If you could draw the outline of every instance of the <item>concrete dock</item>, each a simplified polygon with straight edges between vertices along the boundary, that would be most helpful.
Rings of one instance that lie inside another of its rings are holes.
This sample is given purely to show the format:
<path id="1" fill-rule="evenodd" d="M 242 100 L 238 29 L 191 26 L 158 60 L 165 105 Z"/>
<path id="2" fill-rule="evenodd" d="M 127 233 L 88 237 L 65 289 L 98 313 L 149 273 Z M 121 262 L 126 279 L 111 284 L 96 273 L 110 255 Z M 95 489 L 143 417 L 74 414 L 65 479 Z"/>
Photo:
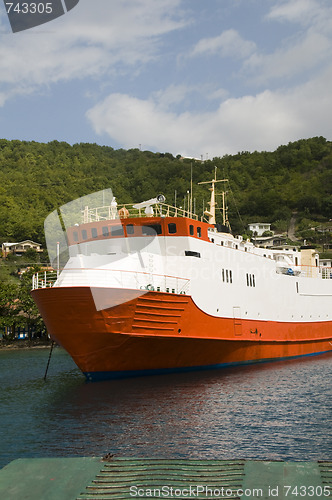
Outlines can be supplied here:
<path id="1" fill-rule="evenodd" d="M 0 470 L 0 500 L 105 500 L 167 498 L 185 499 L 190 498 L 249 500 L 265 499 L 316 500 L 332 498 L 332 461 L 312 462 L 297 462 L 241 460 L 155 459 L 117 458 L 110 456 L 102 457 L 17 459 Z"/>

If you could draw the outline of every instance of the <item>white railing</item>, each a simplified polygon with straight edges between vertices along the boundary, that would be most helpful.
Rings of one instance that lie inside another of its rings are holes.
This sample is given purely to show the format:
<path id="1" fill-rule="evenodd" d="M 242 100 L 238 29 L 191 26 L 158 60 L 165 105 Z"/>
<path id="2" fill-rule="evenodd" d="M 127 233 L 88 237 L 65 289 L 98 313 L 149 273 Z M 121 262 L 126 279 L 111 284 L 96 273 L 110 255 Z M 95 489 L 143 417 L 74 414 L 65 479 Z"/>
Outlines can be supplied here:
<path id="1" fill-rule="evenodd" d="M 321 266 L 320 268 L 320 272 L 323 279 L 332 279 L 332 267 Z"/>
<path id="2" fill-rule="evenodd" d="M 189 294 L 190 280 L 185 278 L 141 272 L 131 271 L 100 269 L 85 269 L 80 268 L 76 269 L 64 269 L 58 276 L 56 272 L 45 272 L 37 273 L 33 276 L 32 285 L 33 290 L 52 287 L 71 287 L 76 286 L 105 287 L 116 288 L 116 287 L 142 290 L 146 290 L 169 293 L 184 294 Z"/>
<path id="3" fill-rule="evenodd" d="M 112 206 L 105 206 L 93 208 L 86 207 L 82 212 L 82 223 L 88 223 L 103 220 L 110 220 L 118 218 L 137 217 L 146 217 L 145 208 L 141 208 L 139 209 L 133 208 L 133 204 L 123 204 L 116 207 Z M 195 214 L 187 210 L 162 203 L 150 205 L 153 209 L 153 215 L 157 217 L 159 216 L 166 217 L 187 217 L 198 220 L 198 216 Z"/>
<path id="4" fill-rule="evenodd" d="M 39 272 L 35 273 L 32 277 L 32 290 L 34 290 L 40 288 L 46 288 L 53 287 L 58 278 L 59 274 L 59 271 L 42 271 L 44 272 Z"/>

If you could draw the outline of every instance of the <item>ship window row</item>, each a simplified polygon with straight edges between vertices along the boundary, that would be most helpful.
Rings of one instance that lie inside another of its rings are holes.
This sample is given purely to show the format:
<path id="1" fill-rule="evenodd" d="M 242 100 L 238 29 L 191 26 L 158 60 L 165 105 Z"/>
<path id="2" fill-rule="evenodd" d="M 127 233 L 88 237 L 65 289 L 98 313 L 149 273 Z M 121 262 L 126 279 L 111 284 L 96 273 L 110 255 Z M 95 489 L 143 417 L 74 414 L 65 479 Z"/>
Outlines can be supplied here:
<path id="1" fill-rule="evenodd" d="M 255 279 L 255 275 L 253 274 L 248 274 L 247 272 L 246 276 L 246 280 L 248 288 L 249 287 L 254 287 L 256 286 Z"/>
<path id="2" fill-rule="evenodd" d="M 222 277 L 222 281 L 227 283 L 231 283 L 233 282 L 232 277 L 232 270 L 226 269 L 222 269 L 221 275 Z"/>
<path id="3" fill-rule="evenodd" d="M 144 236 L 148 235 L 149 236 L 160 235 L 163 233 L 161 224 L 148 224 L 135 226 L 132 224 L 128 224 L 125 226 L 127 235 L 134 235 L 135 233 L 139 236 L 138 232 Z M 106 226 L 102 226 L 102 236 L 106 238 L 110 236 L 124 236 L 124 228 L 121 223 L 120 225 Z M 82 229 L 80 236 L 78 231 L 73 231 L 73 238 L 74 242 L 78 242 L 80 239 L 84 241 L 90 238 L 98 238 L 98 232 L 96 227 L 92 227 L 89 235 L 87 229 Z M 177 234 L 177 227 L 176 223 L 169 223 L 167 226 L 168 234 Z M 202 236 L 202 230 L 199 225 L 196 229 L 196 236 L 201 239 Z M 189 227 L 189 232 L 191 236 L 195 236 L 195 228 L 192 224 Z"/>

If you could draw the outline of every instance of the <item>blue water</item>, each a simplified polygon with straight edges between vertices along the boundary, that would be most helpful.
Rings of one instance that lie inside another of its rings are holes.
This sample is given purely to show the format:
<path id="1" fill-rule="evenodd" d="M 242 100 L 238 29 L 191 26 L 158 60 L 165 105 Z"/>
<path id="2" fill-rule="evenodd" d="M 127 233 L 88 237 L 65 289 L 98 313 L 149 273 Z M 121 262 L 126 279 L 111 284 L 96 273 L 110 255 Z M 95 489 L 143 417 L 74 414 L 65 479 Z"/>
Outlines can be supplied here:
<path id="1" fill-rule="evenodd" d="M 327 460 L 332 458 L 332 354 L 325 354 L 316 357 L 202 372 L 165 375 L 91 383 L 87 383 L 69 356 L 58 347 L 53 354 L 47 380 L 43 380 L 49 349 L 0 350 L 0 467 L 17 458 L 37 457 L 100 456 L 110 453 L 123 457 L 196 458 L 295 460 Z"/>

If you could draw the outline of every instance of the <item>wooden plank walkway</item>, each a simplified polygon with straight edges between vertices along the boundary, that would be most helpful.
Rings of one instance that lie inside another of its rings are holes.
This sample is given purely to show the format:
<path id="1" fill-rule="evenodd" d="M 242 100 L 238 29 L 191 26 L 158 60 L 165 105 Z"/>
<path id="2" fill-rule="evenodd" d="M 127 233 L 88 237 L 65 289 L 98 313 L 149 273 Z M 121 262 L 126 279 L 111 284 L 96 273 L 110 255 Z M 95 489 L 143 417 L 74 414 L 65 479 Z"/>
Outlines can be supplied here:
<path id="1" fill-rule="evenodd" d="M 332 462 L 293 462 L 271 461 L 229 460 L 168 459 L 100 458 L 83 458 L 72 458 L 19 459 L 12 462 L 0 470 L 0 500 L 117 500 L 138 498 L 144 500 L 155 498 L 176 498 L 182 500 L 190 498 L 229 500 L 285 499 L 290 500 L 322 500 L 332 498 Z"/>

